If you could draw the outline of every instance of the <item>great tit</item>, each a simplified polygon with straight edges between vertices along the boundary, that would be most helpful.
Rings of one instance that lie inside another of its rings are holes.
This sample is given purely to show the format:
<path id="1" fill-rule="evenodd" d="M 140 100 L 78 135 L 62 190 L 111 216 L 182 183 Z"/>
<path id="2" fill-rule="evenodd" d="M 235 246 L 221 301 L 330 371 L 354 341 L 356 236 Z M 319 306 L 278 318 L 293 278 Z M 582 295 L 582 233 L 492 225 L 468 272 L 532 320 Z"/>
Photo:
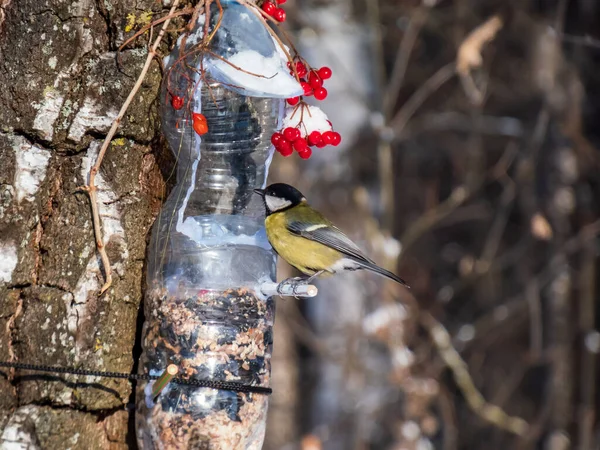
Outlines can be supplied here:
<path id="1" fill-rule="evenodd" d="M 267 237 L 274 250 L 285 260 L 304 274 L 310 277 L 304 281 L 309 282 L 317 276 L 365 269 L 376 273 L 408 287 L 405 281 L 396 275 L 378 266 L 361 251 L 347 236 L 316 210 L 310 207 L 302 193 L 292 186 L 282 183 L 275 183 L 264 189 L 253 189 L 263 199 L 266 211 L 265 225 Z"/>

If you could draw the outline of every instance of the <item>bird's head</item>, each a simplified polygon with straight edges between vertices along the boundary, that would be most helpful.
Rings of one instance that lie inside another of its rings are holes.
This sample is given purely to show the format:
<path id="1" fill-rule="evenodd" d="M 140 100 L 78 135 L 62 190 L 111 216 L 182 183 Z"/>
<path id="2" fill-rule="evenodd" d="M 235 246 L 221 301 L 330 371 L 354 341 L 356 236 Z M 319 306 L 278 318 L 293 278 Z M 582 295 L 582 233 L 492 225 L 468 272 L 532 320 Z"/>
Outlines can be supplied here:
<path id="1" fill-rule="evenodd" d="M 293 207 L 306 200 L 302 193 L 295 188 L 287 184 L 281 183 L 270 184 L 266 189 L 254 189 L 254 192 L 263 197 L 267 215 Z"/>

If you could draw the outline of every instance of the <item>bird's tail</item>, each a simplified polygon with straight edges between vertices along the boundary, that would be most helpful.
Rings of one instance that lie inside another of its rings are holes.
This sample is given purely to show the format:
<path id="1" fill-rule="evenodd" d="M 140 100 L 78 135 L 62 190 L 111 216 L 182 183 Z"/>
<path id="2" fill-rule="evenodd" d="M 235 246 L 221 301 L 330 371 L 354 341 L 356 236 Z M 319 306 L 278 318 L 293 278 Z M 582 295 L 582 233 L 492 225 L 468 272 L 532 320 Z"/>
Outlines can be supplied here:
<path id="1" fill-rule="evenodd" d="M 368 261 L 357 261 L 364 269 L 368 270 L 380 275 L 388 278 L 410 289 L 410 287 L 404 280 L 393 273 L 380 267 L 375 264 Z"/>

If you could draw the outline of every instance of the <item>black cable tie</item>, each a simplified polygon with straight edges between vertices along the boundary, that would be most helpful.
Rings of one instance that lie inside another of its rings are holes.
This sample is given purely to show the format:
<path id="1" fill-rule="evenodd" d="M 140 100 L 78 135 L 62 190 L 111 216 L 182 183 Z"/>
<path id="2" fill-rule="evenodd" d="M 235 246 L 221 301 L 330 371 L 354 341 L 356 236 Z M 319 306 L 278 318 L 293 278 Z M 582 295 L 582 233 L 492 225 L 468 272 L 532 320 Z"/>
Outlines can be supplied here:
<path id="1" fill-rule="evenodd" d="M 12 368 L 17 369 L 33 371 L 76 375 L 81 376 L 95 376 L 99 377 L 125 379 L 133 381 L 146 381 L 157 380 L 160 376 L 145 374 L 140 374 L 117 372 L 93 371 L 94 370 L 79 369 L 74 367 L 52 366 L 38 365 L 14 362 L 0 361 L 0 367 Z M 171 383 L 223 390 L 225 390 L 242 393 L 252 393 L 268 395 L 272 395 L 272 389 L 267 387 L 248 385 L 242 383 L 226 381 L 210 380 L 187 379 L 176 377 L 171 380 Z"/>

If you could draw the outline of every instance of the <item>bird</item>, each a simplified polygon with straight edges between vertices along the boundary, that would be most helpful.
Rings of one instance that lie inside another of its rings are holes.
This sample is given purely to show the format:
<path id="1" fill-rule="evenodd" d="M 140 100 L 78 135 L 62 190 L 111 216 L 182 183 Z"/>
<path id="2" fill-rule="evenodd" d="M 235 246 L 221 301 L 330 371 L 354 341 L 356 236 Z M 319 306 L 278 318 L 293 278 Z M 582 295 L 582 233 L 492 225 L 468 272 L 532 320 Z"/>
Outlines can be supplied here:
<path id="1" fill-rule="evenodd" d="M 409 287 L 403 279 L 391 272 L 380 267 L 363 253 L 357 245 L 338 228 L 318 211 L 310 206 L 302 193 L 292 186 L 284 183 L 274 183 L 263 189 L 254 189 L 254 192 L 262 197 L 266 213 L 265 227 L 268 240 L 275 252 L 287 262 L 309 278 L 302 280 L 307 283 L 320 276 L 326 276 L 348 271 L 367 270 L 392 280 L 404 286 Z"/>

